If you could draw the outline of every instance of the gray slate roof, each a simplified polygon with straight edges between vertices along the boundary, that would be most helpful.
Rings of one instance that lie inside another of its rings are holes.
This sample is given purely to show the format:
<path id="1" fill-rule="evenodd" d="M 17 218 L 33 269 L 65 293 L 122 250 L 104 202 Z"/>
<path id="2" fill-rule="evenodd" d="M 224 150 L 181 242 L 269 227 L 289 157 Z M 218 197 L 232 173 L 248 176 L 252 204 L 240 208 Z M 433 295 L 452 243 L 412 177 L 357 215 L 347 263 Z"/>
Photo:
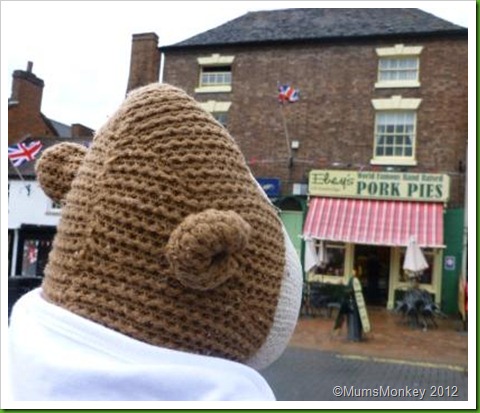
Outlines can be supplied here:
<path id="1" fill-rule="evenodd" d="M 175 44 L 161 48 L 172 49 L 203 46 L 277 42 L 311 41 L 385 36 L 442 34 L 467 34 L 467 29 L 444 20 L 418 9 L 369 9 L 365 8 L 351 9 L 335 9 L 310 8 L 306 9 L 289 9 L 268 11 L 250 12 L 222 25 Z"/>
<path id="2" fill-rule="evenodd" d="M 57 136 L 64 138 L 71 138 L 71 127 L 67 125 L 49 118 L 50 123 L 53 127 L 57 133 Z"/>

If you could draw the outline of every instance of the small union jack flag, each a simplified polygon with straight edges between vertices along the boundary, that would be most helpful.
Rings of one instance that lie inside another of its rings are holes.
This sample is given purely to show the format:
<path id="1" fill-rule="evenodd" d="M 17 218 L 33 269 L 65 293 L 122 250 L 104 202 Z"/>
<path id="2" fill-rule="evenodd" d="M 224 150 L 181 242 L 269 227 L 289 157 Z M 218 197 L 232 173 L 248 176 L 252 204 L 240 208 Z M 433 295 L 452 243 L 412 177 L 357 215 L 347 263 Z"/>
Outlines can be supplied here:
<path id="1" fill-rule="evenodd" d="M 42 147 L 42 143 L 39 141 L 34 141 L 28 144 L 24 143 L 19 143 L 13 146 L 8 146 L 8 156 L 11 161 L 15 167 L 19 167 L 21 165 L 25 162 L 34 160 L 36 155 L 39 153 Z"/>
<path id="2" fill-rule="evenodd" d="M 295 89 L 289 85 L 280 85 L 278 88 L 279 93 L 278 98 L 280 103 L 288 102 L 292 103 L 298 101 L 299 99 L 299 94 L 298 90 Z"/>

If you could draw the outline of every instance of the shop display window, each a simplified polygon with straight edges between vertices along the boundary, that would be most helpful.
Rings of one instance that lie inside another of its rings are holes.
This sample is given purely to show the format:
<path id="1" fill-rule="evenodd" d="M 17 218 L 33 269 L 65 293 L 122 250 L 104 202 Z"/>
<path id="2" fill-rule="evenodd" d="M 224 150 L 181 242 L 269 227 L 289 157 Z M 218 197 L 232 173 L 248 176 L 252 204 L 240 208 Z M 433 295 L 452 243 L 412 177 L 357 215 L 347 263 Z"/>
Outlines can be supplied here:
<path id="1" fill-rule="evenodd" d="M 48 259 L 48 255 L 51 249 L 52 243 L 52 239 L 24 239 L 21 263 L 21 270 L 20 275 L 32 277 L 36 276 L 43 276 L 43 272 Z"/>
<path id="2" fill-rule="evenodd" d="M 345 254 L 346 252 L 345 243 L 335 242 L 327 242 L 329 241 L 323 243 L 325 250 L 323 256 L 325 256 L 325 261 L 321 262 L 319 266 L 315 269 L 315 274 L 328 275 L 333 276 L 344 277 L 344 272 Z M 321 257 L 322 255 L 321 250 L 321 244 L 317 240 L 316 245 L 317 254 Z"/>
<path id="3" fill-rule="evenodd" d="M 420 284 L 432 284 L 433 280 L 434 260 L 434 252 L 432 248 L 422 248 L 422 252 L 428 264 L 428 268 L 426 269 L 419 275 L 418 280 Z M 411 279 L 408 274 L 403 268 L 403 264 L 405 259 L 406 252 L 406 248 L 402 248 L 400 254 L 400 280 L 403 282 L 409 282 Z"/>

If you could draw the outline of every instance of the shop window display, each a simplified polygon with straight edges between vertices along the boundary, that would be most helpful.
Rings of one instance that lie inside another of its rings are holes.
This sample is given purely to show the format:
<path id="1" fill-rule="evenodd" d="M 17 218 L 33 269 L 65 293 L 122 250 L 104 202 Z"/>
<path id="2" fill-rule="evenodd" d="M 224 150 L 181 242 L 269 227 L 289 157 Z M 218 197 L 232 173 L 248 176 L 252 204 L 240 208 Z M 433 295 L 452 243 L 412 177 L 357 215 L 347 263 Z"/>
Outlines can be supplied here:
<path id="1" fill-rule="evenodd" d="M 21 265 L 21 276 L 43 276 L 44 267 L 45 267 L 48 255 L 51 248 L 52 240 L 48 239 L 25 239 L 23 246 L 22 260 Z"/>
<path id="2" fill-rule="evenodd" d="M 317 267 L 315 271 L 316 274 L 343 277 L 344 275 L 345 249 L 345 244 L 337 242 L 326 242 L 324 244 L 326 260 Z M 317 252 L 318 254 L 321 247 L 320 242 L 316 243 Z"/>

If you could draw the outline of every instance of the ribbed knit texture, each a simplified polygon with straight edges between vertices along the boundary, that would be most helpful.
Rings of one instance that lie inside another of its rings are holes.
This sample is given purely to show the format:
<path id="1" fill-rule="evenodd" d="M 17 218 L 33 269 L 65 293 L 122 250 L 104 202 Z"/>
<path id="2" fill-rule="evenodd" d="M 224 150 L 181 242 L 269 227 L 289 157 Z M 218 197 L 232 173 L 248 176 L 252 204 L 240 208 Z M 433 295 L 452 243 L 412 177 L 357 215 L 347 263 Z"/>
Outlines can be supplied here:
<path id="1" fill-rule="evenodd" d="M 50 301 L 73 312 L 134 338 L 154 345 L 241 361 L 249 359 L 262 346 L 272 326 L 285 264 L 285 247 L 281 224 L 274 209 L 259 191 L 236 144 L 223 127 L 181 90 L 168 85 L 153 84 L 133 91 L 120 108 L 96 135 L 67 195 L 43 284 L 44 296 Z M 203 248 L 211 249 L 211 267 L 208 258 L 197 259 L 192 244 L 204 254 Z M 224 237 L 230 247 L 220 248 L 218 240 Z M 169 241 L 174 230 L 179 237 Z M 47 169 L 39 162 L 39 171 Z M 218 224 L 214 214 L 219 211 Z"/>

